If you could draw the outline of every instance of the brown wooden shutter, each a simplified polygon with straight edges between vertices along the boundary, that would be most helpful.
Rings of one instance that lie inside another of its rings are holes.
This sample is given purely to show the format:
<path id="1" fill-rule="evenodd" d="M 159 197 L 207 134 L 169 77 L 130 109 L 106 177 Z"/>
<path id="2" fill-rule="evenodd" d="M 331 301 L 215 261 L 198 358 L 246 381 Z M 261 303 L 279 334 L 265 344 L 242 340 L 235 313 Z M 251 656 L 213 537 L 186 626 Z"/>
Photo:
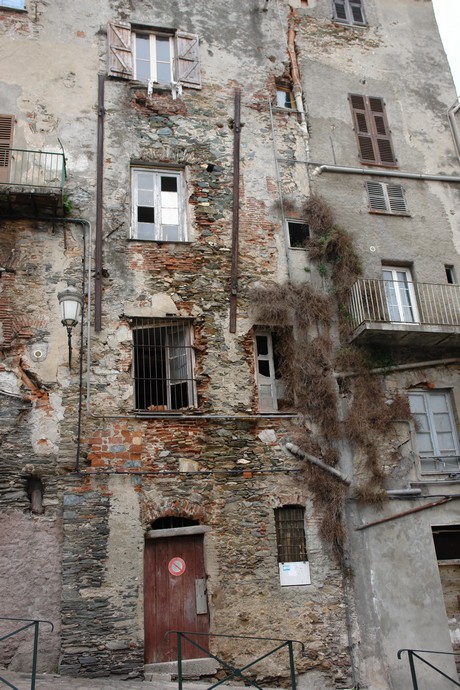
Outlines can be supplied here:
<path id="1" fill-rule="evenodd" d="M 123 22 L 111 22 L 108 25 L 109 62 L 108 69 L 109 76 L 114 76 L 126 79 L 133 79 L 133 73 L 132 37 L 131 28 L 131 24 Z"/>
<path id="2" fill-rule="evenodd" d="M 365 163 L 373 163 L 378 165 L 395 167 L 396 163 L 385 113 L 383 99 L 352 94 L 349 97 L 355 128 L 361 161 Z"/>
<path id="3" fill-rule="evenodd" d="M 368 97 L 369 108 L 373 122 L 374 128 L 374 132 L 377 148 L 377 154 L 380 164 L 385 165 L 395 165 L 396 159 L 393 152 L 388 124 L 386 119 L 383 98 Z"/>
<path id="4" fill-rule="evenodd" d="M 14 115 L 0 115 L 0 182 L 4 183 L 9 181 L 9 175 L 11 156 L 11 150 L 13 142 Z"/>
<path id="5" fill-rule="evenodd" d="M 175 78 L 185 86 L 198 89 L 201 88 L 200 63 L 199 56 L 199 40 L 197 35 L 180 32 L 176 32 L 177 73 Z"/>
<path id="6" fill-rule="evenodd" d="M 353 117 L 360 155 L 361 161 L 369 163 L 376 163 L 377 160 L 369 115 L 366 100 L 364 96 L 351 94 L 349 98 L 352 110 Z"/>

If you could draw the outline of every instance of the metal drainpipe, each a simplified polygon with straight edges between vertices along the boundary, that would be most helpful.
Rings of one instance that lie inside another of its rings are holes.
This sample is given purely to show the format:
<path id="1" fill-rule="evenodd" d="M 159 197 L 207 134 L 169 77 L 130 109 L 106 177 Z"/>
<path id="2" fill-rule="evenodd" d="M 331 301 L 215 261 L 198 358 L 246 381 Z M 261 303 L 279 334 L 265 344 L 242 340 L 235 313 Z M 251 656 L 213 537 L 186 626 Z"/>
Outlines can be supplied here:
<path id="1" fill-rule="evenodd" d="M 460 137 L 459 130 L 456 123 L 455 116 L 460 109 L 460 97 L 458 97 L 456 102 L 449 109 L 447 114 L 448 116 L 449 122 L 454 140 L 456 146 L 457 152 L 458 157 L 460 158 Z"/>
<path id="2" fill-rule="evenodd" d="M 400 365 L 396 365 L 389 367 L 383 367 L 372 369 L 371 368 L 370 373 L 379 374 L 388 372 L 409 370 L 411 369 L 426 368 L 432 366 L 438 366 L 456 363 L 460 360 L 457 356 L 452 358 L 448 358 L 414 363 L 408 363 Z M 355 372 L 334 372 L 334 378 L 346 378 L 358 376 L 358 372 Z"/>
<path id="3" fill-rule="evenodd" d="M 447 182 L 456 183 L 460 183 L 460 176 L 453 176 L 437 174 L 407 173 L 397 171 L 381 169 L 377 170 L 372 168 L 368 169 L 334 165 L 322 164 L 313 171 L 312 175 L 317 176 L 325 172 L 352 174 L 371 176 L 393 177 L 398 178 L 431 181 Z"/>

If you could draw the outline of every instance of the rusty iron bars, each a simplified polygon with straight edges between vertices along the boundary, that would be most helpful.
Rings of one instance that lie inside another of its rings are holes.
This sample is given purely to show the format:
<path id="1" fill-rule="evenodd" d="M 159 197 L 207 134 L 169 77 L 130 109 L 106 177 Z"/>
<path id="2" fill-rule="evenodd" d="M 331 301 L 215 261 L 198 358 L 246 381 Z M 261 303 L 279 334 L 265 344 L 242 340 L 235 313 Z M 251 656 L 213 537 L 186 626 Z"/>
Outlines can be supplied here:
<path id="1" fill-rule="evenodd" d="M 37 659 L 38 653 L 38 648 L 39 628 L 40 624 L 47 624 L 51 626 L 51 631 L 54 631 L 54 624 L 50 621 L 38 619 L 27 619 L 7 617 L 0 617 L 0 620 L 6 621 L 22 622 L 26 624 L 1 637 L 0 638 L 0 642 L 5 640 L 15 635 L 32 627 L 34 628 L 33 654 L 32 659 L 31 682 L 30 690 L 35 690 L 36 684 Z M 13 690 L 19 690 L 18 688 L 5 679 L 0 676 L 0 682 L 3 683 Z"/>
<path id="2" fill-rule="evenodd" d="M 54 152 L 33 151 L 13 148 L 0 148 L 0 184 L 9 185 L 63 190 L 66 174 L 64 153 Z"/>
<path id="3" fill-rule="evenodd" d="M 291 690 L 297 690 L 294 659 L 293 644 L 297 644 L 301 645 L 301 654 L 305 657 L 305 644 L 297 640 L 259 637 L 194 632 L 186 631 L 168 631 L 166 635 L 173 634 L 177 635 L 178 682 L 178 690 L 183 690 L 182 647 L 182 641 L 186 641 L 190 643 L 209 657 L 217 661 L 229 674 L 224 678 L 209 686 L 206 690 L 212 690 L 222 685 L 231 679 L 238 679 L 259 690 L 263 690 L 263 688 L 248 677 L 245 673 L 253 665 L 284 648 L 288 648 L 291 686 Z M 197 636 L 228 638 L 229 639 L 242 639 L 275 642 L 281 643 L 266 653 L 240 668 L 235 667 L 218 657 L 189 637 L 190 635 Z"/>
<path id="4" fill-rule="evenodd" d="M 460 326 L 460 286 L 453 284 L 439 284 L 368 279 L 361 278 L 352 286 L 350 293 L 349 308 L 353 329 L 367 322 L 381 322 L 385 323 L 398 322 L 411 324 L 446 326 Z M 393 293 L 404 295 L 405 303 L 399 306 L 393 302 L 394 297 Z"/>
<path id="5" fill-rule="evenodd" d="M 415 659 L 417 659 L 451 682 L 460 688 L 460 682 L 449 676 L 433 664 L 419 655 L 420 653 L 427 654 L 433 654 L 453 656 L 457 656 L 455 653 L 438 651 L 413 649 L 401 649 L 397 652 L 397 656 L 400 661 L 403 652 L 407 652 L 412 682 L 414 690 L 418 690 L 418 684 L 415 666 Z"/>

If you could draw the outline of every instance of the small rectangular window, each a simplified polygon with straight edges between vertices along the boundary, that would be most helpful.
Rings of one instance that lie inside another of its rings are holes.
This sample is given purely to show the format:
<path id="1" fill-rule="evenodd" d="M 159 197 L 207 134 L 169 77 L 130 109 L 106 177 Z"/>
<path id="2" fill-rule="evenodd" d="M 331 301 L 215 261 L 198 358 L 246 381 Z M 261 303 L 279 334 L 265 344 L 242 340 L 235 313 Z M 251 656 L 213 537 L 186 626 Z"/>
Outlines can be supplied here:
<path id="1" fill-rule="evenodd" d="M 133 366 L 135 398 L 135 409 L 143 411 L 160 411 L 177 410 L 196 406 L 196 388 L 194 376 L 194 355 L 192 345 L 192 329 L 189 319 L 158 319 L 136 321 L 133 328 Z"/>
<path id="2" fill-rule="evenodd" d="M 364 4 L 363 0 L 333 0 L 333 13 L 335 21 L 350 25 L 365 26 L 366 22 L 364 12 Z"/>
<path id="3" fill-rule="evenodd" d="M 448 284 L 456 284 L 456 276 L 454 266 L 450 265 L 445 265 L 445 269 L 447 281 Z"/>
<path id="4" fill-rule="evenodd" d="M 146 82 L 150 81 L 162 84 L 170 84 L 173 80 L 173 71 L 174 49 L 172 36 L 140 33 L 134 34 L 134 79 Z"/>
<path id="5" fill-rule="evenodd" d="M 25 0 L 0 0 L 0 7 L 13 9 L 24 10 L 25 8 Z"/>
<path id="6" fill-rule="evenodd" d="M 307 247 L 308 240 L 310 237 L 310 229 L 308 224 L 304 222 L 297 220 L 288 220 L 287 223 L 288 227 L 289 239 L 289 244 L 290 248 L 301 249 L 306 249 Z"/>
<path id="7" fill-rule="evenodd" d="M 448 391 L 438 390 L 418 390 L 409 392 L 410 409 L 417 423 L 416 436 L 422 474 L 437 473 L 460 473 L 460 448 L 450 395 Z"/>
<path id="8" fill-rule="evenodd" d="M 132 173 L 132 235 L 134 239 L 170 242 L 177 242 L 186 241 L 186 230 L 183 185 L 181 172 L 153 170 L 146 168 L 133 168 Z"/>
<path id="9" fill-rule="evenodd" d="M 398 184 L 393 184 L 377 182 L 366 182 L 366 186 L 369 199 L 369 206 L 371 212 L 395 215 L 408 215 L 406 203 L 402 186 Z"/>
<path id="10" fill-rule="evenodd" d="M 275 521 L 280 581 L 282 586 L 303 585 L 310 584 L 311 581 L 306 547 L 305 532 L 305 509 L 300 506 L 285 506 L 275 509 Z"/>
<path id="11" fill-rule="evenodd" d="M 277 85 L 276 90 L 276 105 L 281 108 L 296 110 L 296 104 L 294 95 L 290 87 Z"/>

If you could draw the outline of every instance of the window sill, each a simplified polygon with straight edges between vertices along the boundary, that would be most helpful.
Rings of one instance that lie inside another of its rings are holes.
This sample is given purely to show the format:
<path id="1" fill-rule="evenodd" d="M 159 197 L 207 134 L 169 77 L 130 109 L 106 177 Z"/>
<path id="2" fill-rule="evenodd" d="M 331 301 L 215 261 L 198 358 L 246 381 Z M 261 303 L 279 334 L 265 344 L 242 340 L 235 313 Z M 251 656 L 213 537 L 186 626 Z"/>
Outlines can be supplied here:
<path id="1" fill-rule="evenodd" d="M 134 237 L 128 237 L 127 240 L 128 242 L 151 243 L 159 244 L 163 245 L 167 244 L 182 245 L 190 245 L 193 243 L 189 240 L 174 240 L 176 241 L 168 240 L 142 239 Z"/>
<path id="2" fill-rule="evenodd" d="M 369 26 L 367 23 L 361 24 L 350 22 L 344 21 L 346 20 L 341 20 L 337 18 L 332 18 L 332 22 L 340 26 L 351 28 L 365 29 Z"/>
<path id="3" fill-rule="evenodd" d="M 386 211 L 382 211 L 373 209 L 369 209 L 368 212 L 373 215 L 379 215 L 402 217 L 412 217 L 411 213 L 406 212 L 402 213 L 397 213 Z"/>

